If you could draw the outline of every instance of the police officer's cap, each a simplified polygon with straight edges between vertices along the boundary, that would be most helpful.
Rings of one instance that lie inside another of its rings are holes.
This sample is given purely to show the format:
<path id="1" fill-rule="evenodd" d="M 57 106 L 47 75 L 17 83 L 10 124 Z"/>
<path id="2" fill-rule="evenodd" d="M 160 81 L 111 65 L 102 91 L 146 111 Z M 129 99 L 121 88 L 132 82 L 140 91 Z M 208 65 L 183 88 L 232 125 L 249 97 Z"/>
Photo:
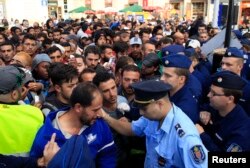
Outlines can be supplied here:
<path id="1" fill-rule="evenodd" d="M 242 90 L 246 83 L 240 76 L 232 72 L 228 71 L 223 71 L 215 73 L 212 77 L 212 84 L 216 86 L 228 89 Z"/>
<path id="2" fill-rule="evenodd" d="M 225 57 L 233 57 L 245 59 L 245 55 L 244 55 L 243 51 L 242 51 L 235 47 L 230 47 L 226 50 Z"/>
<path id="3" fill-rule="evenodd" d="M 184 54 L 188 57 L 189 57 L 193 56 L 196 52 L 194 48 L 187 48 L 189 49 L 185 49 Z"/>
<path id="4" fill-rule="evenodd" d="M 166 47 L 162 48 L 162 55 L 163 57 L 166 56 L 173 54 L 178 54 L 176 53 L 184 52 L 184 48 L 185 49 L 182 45 L 178 45 L 174 44 L 176 45 L 170 45 Z"/>
<path id="5" fill-rule="evenodd" d="M 162 60 L 164 67 L 174 67 L 178 68 L 189 69 L 189 66 L 190 68 L 192 62 L 191 61 L 187 56 L 180 54 L 172 54 L 174 55 L 170 55 L 162 58 Z"/>
<path id="6" fill-rule="evenodd" d="M 146 105 L 162 98 L 168 94 L 168 92 L 171 88 L 171 86 L 170 85 L 163 82 L 162 81 L 148 80 L 149 81 L 144 81 L 132 84 L 131 86 L 133 89 L 135 94 L 134 103 L 135 106 L 140 107 Z"/>

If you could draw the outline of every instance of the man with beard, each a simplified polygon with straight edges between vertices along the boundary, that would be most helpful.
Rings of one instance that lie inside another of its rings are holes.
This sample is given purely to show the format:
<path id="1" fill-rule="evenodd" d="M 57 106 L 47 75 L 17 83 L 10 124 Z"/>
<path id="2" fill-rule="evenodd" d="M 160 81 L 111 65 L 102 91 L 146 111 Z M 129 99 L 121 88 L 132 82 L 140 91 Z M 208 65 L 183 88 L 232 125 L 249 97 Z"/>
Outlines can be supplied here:
<path id="1" fill-rule="evenodd" d="M 123 119 L 127 120 L 128 119 L 124 118 L 124 113 L 129 111 L 130 109 L 128 105 L 128 102 L 125 97 L 118 95 L 117 94 L 117 87 L 115 81 L 115 79 L 113 75 L 107 72 L 101 72 L 96 74 L 93 80 L 93 83 L 99 88 L 102 93 L 103 97 L 103 109 L 107 114 L 116 119 Z M 117 152 L 118 156 L 117 167 L 121 168 L 122 167 L 127 167 L 126 165 L 126 161 L 128 154 L 128 140 L 126 137 L 119 134 L 116 131 L 112 130 L 113 135 L 115 143 L 117 147 Z"/>
<path id="2" fill-rule="evenodd" d="M 114 58 L 115 57 L 114 53 L 113 48 L 112 46 L 108 44 L 103 44 L 105 45 L 100 46 L 101 52 L 101 64 L 103 64 L 107 62 L 109 62 L 110 58 Z"/>
<path id="3" fill-rule="evenodd" d="M 137 37 L 132 37 L 134 38 L 131 38 L 129 43 L 130 45 L 130 51 L 129 56 L 134 59 L 135 63 L 140 67 L 141 67 L 142 61 L 142 43 L 141 39 Z"/>
<path id="4" fill-rule="evenodd" d="M 139 110 L 139 108 L 133 106 L 134 102 L 134 91 L 131 86 L 131 85 L 140 81 L 140 69 L 135 65 L 127 65 L 122 69 L 121 76 L 121 85 L 118 90 L 118 95 L 121 95 L 125 97 L 129 101 L 130 109 L 129 113 L 125 113 L 125 115 L 130 121 L 134 121 L 141 117 Z M 142 167 L 143 165 L 144 160 L 145 156 L 145 138 L 143 137 L 130 137 L 130 157 L 129 156 L 130 163 L 135 163 L 135 161 L 137 166 L 134 167 Z"/>
<path id="5" fill-rule="evenodd" d="M 98 88 L 94 85 L 90 83 L 80 83 L 73 91 L 70 97 L 70 101 L 71 107 L 49 114 L 46 119 L 45 123 L 40 129 L 36 137 L 31 150 L 30 155 L 31 157 L 35 157 L 37 158 L 42 156 L 44 147 L 51 135 L 55 132 L 57 136 L 56 141 L 60 148 L 68 139 L 74 135 L 81 135 L 86 137 L 90 148 L 91 154 L 91 158 L 95 159 L 96 166 L 102 168 L 115 168 L 116 160 L 116 149 L 110 129 L 106 122 L 102 119 L 97 117 L 102 113 L 103 98 Z"/>
<path id="6" fill-rule="evenodd" d="M 56 111 L 59 109 L 61 109 L 69 106 L 69 99 L 73 90 L 76 86 L 78 83 L 78 72 L 76 68 L 75 68 L 71 65 L 60 63 L 55 63 L 53 64 L 52 64 L 49 70 L 49 75 L 53 85 L 54 89 L 54 91 L 49 93 L 48 94 L 42 107 L 42 111 L 46 117 L 51 111 Z"/>
<path id="7" fill-rule="evenodd" d="M 159 71 L 160 67 L 161 60 L 159 58 L 157 54 L 153 53 L 148 53 L 150 54 L 147 54 L 145 58 L 144 58 L 142 62 L 142 66 L 141 70 L 142 80 L 159 80 L 161 75 Z"/>
<path id="8" fill-rule="evenodd" d="M 54 29 L 53 32 L 53 41 L 55 44 L 59 44 L 60 43 L 61 35 L 61 30 L 59 29 Z"/>
<path id="9" fill-rule="evenodd" d="M 84 54 L 86 60 L 86 64 L 88 68 L 91 68 L 97 71 L 105 71 L 105 68 L 99 64 L 99 61 L 101 57 L 101 52 L 99 47 L 97 46 L 92 46 L 94 45 L 90 46 L 89 46 L 85 49 Z"/>

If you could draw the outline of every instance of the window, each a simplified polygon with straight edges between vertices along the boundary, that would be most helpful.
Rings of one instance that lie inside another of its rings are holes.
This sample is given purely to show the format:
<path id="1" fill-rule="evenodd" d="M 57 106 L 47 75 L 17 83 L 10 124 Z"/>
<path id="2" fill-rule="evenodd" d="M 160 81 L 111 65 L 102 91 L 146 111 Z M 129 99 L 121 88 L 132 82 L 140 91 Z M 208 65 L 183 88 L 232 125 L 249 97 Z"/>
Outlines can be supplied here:
<path id="1" fill-rule="evenodd" d="M 195 17 L 199 15 L 204 16 L 204 2 L 194 2 L 196 3 L 192 3 L 193 7 L 193 17 Z"/>

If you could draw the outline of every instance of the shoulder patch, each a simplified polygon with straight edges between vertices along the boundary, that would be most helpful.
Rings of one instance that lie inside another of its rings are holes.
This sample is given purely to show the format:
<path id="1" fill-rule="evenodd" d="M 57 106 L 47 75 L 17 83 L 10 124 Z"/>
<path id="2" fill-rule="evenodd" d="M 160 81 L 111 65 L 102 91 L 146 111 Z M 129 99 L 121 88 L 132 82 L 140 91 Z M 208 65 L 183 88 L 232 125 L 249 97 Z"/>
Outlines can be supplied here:
<path id="1" fill-rule="evenodd" d="M 227 148 L 227 152 L 242 152 L 242 150 L 241 146 L 237 145 L 239 144 L 233 143 Z"/>
<path id="2" fill-rule="evenodd" d="M 175 126 L 175 128 L 179 136 L 179 137 L 183 137 L 185 134 L 185 133 L 181 127 L 179 123 L 178 122 Z"/>
<path id="3" fill-rule="evenodd" d="M 203 163 L 205 159 L 206 155 L 205 157 L 205 153 L 202 146 L 200 145 L 197 145 L 193 146 L 190 150 L 192 157 L 192 158 L 195 162 L 197 164 Z"/>

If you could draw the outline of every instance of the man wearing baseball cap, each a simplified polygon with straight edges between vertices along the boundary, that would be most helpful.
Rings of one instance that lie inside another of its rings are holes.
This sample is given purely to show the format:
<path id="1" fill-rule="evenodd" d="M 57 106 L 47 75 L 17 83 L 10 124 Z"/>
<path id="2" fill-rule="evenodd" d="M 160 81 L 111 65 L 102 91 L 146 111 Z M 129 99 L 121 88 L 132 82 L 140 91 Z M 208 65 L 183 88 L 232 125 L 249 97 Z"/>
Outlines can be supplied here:
<path id="1" fill-rule="evenodd" d="M 38 129 L 42 126 L 43 122 L 43 115 L 39 108 L 29 105 L 19 105 L 17 102 L 21 99 L 23 82 L 25 74 L 22 70 L 16 67 L 12 66 L 7 66 L 5 67 L 0 67 L 0 72 L 2 80 L 0 80 L 0 132 L 1 138 L 0 149 L 0 153 L 6 155 L 11 155 L 28 156 L 32 144 Z"/>

